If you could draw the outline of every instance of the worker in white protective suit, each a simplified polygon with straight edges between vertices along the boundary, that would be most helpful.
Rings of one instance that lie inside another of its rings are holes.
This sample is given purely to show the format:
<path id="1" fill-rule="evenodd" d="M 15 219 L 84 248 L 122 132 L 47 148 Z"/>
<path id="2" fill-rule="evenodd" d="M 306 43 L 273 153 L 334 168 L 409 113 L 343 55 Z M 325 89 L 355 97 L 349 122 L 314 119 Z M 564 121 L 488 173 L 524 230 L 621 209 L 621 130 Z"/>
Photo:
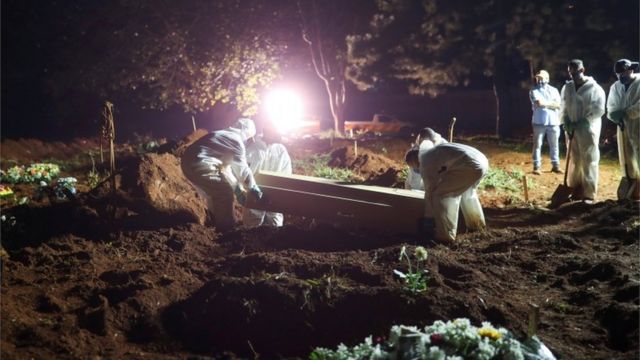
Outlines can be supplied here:
<path id="1" fill-rule="evenodd" d="M 459 209 L 461 210 L 468 230 L 473 231 L 484 229 L 486 225 L 483 211 L 477 194 L 476 189 L 481 180 L 487 173 L 489 165 L 486 156 L 473 147 L 456 143 L 442 143 L 434 146 L 434 139 L 430 139 L 430 143 L 425 144 L 425 151 L 419 155 L 420 150 L 412 150 L 407 153 L 406 160 L 413 167 L 419 167 L 425 188 L 425 209 L 422 230 L 428 234 L 430 229 L 435 228 L 435 239 L 444 242 L 451 242 L 456 240 Z"/>
<path id="2" fill-rule="evenodd" d="M 447 141 L 429 127 L 424 127 L 418 134 L 412 149 L 418 149 L 420 153 L 436 145 L 443 143 L 447 143 Z M 405 189 L 424 191 L 424 186 L 422 178 L 419 172 L 419 169 L 409 166 L 409 168 L 405 182 Z"/>
<path id="3" fill-rule="evenodd" d="M 266 132 L 262 139 L 258 138 L 252 143 L 247 146 L 247 160 L 253 174 L 257 174 L 260 170 L 264 170 L 283 173 L 284 174 L 292 174 L 292 162 L 287 150 L 275 133 Z M 282 213 L 270 212 L 254 209 L 244 208 L 243 217 L 243 225 L 246 227 L 254 227 L 262 225 L 273 227 L 282 227 L 284 218 Z"/>
<path id="4" fill-rule="evenodd" d="M 567 177 L 567 185 L 574 190 L 571 196 L 571 200 L 581 200 L 590 204 L 595 200 L 597 193 L 600 152 L 598 147 L 601 128 L 601 118 L 605 111 L 605 92 L 596 82 L 593 78 L 584 75 L 585 69 L 581 60 L 575 59 L 568 62 L 568 71 L 572 80 L 566 83 L 561 90 L 561 103 L 560 114 L 566 134 L 567 146 L 571 148 L 570 160 Z M 569 142 L 574 142 L 570 147 Z"/>
<path id="5" fill-rule="evenodd" d="M 639 63 L 624 59 L 615 62 L 614 70 L 619 80 L 611 85 L 607 102 L 607 115 L 609 119 L 618 125 L 617 134 L 619 159 L 622 170 L 623 178 L 620 182 L 630 182 L 628 189 L 624 194 L 619 194 L 623 199 L 640 200 L 640 148 L 639 144 L 640 138 L 640 74 L 634 73 L 639 67 Z"/>
<path id="6" fill-rule="evenodd" d="M 188 147 L 181 158 L 181 167 L 183 172 L 199 194 L 207 201 L 209 212 L 217 229 L 221 231 L 228 231 L 238 223 L 234 209 L 234 193 L 238 201 L 243 205 L 248 195 L 258 199 L 262 198 L 262 193 L 256 183 L 246 160 L 245 142 L 255 136 L 256 130 L 254 122 L 246 118 L 241 118 L 231 126 L 225 129 L 212 132 L 198 140 Z"/>

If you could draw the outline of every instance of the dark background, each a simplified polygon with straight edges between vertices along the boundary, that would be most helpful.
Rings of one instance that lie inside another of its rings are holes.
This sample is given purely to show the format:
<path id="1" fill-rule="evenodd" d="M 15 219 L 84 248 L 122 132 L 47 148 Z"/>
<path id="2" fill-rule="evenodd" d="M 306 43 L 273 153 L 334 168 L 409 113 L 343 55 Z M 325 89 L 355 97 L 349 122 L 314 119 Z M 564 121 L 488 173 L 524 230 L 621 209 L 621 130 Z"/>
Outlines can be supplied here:
<path id="1" fill-rule="evenodd" d="M 74 1 L 52 1 L 46 2 L 9 0 L 2 2 L 1 101 L 1 124 L 2 138 L 31 137 L 45 139 L 68 139 L 98 135 L 102 105 L 106 99 L 94 94 L 79 90 L 53 96 L 51 89 L 52 75 L 65 64 L 58 63 L 57 53 L 62 51 L 60 39 L 67 35 L 70 17 L 79 16 L 74 10 Z M 452 116 L 458 117 L 457 129 L 460 133 L 493 134 L 495 129 L 496 103 L 491 84 L 487 79 L 477 78 L 466 86 L 452 89 L 435 98 L 408 95 L 403 86 L 393 84 L 366 92 L 359 92 L 351 85 L 349 89 L 346 112 L 346 120 L 369 120 L 377 113 L 387 114 L 420 126 L 430 125 L 443 132 Z M 191 131 L 191 115 L 175 107 L 164 111 L 144 110 L 125 95 L 109 99 L 115 103 L 115 121 L 118 141 L 132 139 L 139 135 L 158 137 L 179 138 Z M 307 62 L 302 66 L 284 71 L 281 83 L 294 83 L 296 88 L 303 90 L 307 114 L 322 120 L 325 126 L 330 126 L 330 115 L 326 92 Z M 522 86 L 512 88 L 509 101 L 512 105 L 509 115 L 515 137 L 529 135 L 531 110 L 526 88 Z M 194 114 L 197 125 L 211 130 L 223 127 L 239 115 L 232 105 L 221 105 L 209 111 Z M 587 74 L 595 77 L 606 92 L 615 79 L 610 68 L 603 66 L 591 69 L 587 63 Z M 515 64 L 516 71 L 509 75 L 526 84 L 530 71 L 525 64 Z M 551 84 L 560 89 L 566 78 L 551 78 Z M 629 30 L 629 40 L 637 39 L 638 28 Z M 637 43 L 629 56 L 638 57 Z M 614 128 L 603 121 L 605 133 Z M 89 38 L 86 46 L 95 46 Z M 91 8 L 91 2 L 87 2 L 84 9 Z M 564 73 L 561 68 L 551 74 Z M 634 5 L 637 10 L 637 1 L 633 0 Z"/>

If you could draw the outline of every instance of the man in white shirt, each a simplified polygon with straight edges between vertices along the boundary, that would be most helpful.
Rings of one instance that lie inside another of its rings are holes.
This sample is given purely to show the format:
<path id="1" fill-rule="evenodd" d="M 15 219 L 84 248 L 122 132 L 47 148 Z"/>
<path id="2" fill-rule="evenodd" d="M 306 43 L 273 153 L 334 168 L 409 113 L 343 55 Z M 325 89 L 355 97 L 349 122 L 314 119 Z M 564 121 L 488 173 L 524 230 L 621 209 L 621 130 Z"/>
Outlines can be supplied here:
<path id="1" fill-rule="evenodd" d="M 549 76 L 548 72 L 544 70 L 540 70 L 535 76 L 535 84 L 529 93 L 530 99 L 532 104 L 533 148 L 532 158 L 533 162 L 533 173 L 537 175 L 541 174 L 540 170 L 541 164 L 541 149 L 543 142 L 543 138 L 546 137 L 549 147 L 553 173 L 562 173 L 559 162 L 559 156 L 558 141 L 560 133 L 560 122 L 559 118 L 560 100 L 560 95 L 557 89 L 549 84 Z"/>

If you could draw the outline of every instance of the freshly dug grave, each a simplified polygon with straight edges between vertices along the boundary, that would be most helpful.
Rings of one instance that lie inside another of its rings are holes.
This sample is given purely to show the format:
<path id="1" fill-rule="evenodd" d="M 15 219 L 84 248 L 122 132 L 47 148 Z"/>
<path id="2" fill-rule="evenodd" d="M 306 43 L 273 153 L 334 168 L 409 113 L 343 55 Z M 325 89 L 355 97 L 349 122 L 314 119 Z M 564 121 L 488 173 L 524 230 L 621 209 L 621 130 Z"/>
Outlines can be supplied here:
<path id="1" fill-rule="evenodd" d="M 403 164 L 399 164 L 383 155 L 378 154 L 368 149 L 360 147 L 356 149 L 354 146 L 348 146 L 340 147 L 334 150 L 330 154 L 330 158 L 328 165 L 333 167 L 350 169 L 364 178 L 363 184 L 402 188 L 405 184 L 400 180 Z"/>
<path id="2" fill-rule="evenodd" d="M 197 203 L 166 203 L 190 196 L 178 174 L 176 159 L 169 154 L 153 154 L 128 162 L 120 175 L 119 190 L 113 194 L 107 184 L 75 201 L 36 207 L 22 206 L 3 212 L 2 240 L 5 251 L 2 263 L 0 356 L 7 359 L 38 358 L 223 358 L 284 357 L 305 358 L 315 346 L 335 347 L 339 343 L 355 344 L 367 336 L 385 337 L 391 324 L 426 325 L 436 320 L 468 317 L 476 324 L 486 320 L 524 336 L 530 302 L 541 306 L 540 337 L 560 359 L 636 359 L 639 355 L 639 304 L 638 261 L 640 220 L 637 203 L 606 201 L 591 205 L 571 203 L 555 211 L 530 207 L 488 208 L 485 212 L 490 230 L 483 233 L 460 234 L 458 246 L 449 247 L 402 235 L 331 226 L 300 221 L 279 229 L 259 228 L 221 234 L 200 222 Z M 406 291 L 392 270 L 407 271 L 407 263 L 398 259 L 401 247 L 406 244 L 410 253 L 415 245 L 429 246 L 427 266 L 430 275 L 428 291 L 415 295 Z"/>

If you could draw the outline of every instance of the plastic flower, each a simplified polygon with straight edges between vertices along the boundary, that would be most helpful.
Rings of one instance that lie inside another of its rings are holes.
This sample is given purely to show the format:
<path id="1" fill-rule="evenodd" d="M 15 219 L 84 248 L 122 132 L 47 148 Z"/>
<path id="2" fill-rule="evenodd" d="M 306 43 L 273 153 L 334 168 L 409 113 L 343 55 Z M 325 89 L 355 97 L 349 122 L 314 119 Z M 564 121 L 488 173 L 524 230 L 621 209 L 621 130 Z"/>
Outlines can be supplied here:
<path id="1" fill-rule="evenodd" d="M 13 192 L 11 188 L 3 185 L 0 185 L 0 197 L 4 197 L 9 196 L 13 194 Z"/>
<path id="2" fill-rule="evenodd" d="M 436 345 L 438 345 L 442 343 L 444 339 L 442 335 L 443 334 L 435 333 L 430 335 L 430 340 L 431 344 Z"/>
<path id="3" fill-rule="evenodd" d="M 480 336 L 489 338 L 494 341 L 499 340 L 502 336 L 502 335 L 498 330 L 491 328 L 481 328 L 477 331 Z"/>

